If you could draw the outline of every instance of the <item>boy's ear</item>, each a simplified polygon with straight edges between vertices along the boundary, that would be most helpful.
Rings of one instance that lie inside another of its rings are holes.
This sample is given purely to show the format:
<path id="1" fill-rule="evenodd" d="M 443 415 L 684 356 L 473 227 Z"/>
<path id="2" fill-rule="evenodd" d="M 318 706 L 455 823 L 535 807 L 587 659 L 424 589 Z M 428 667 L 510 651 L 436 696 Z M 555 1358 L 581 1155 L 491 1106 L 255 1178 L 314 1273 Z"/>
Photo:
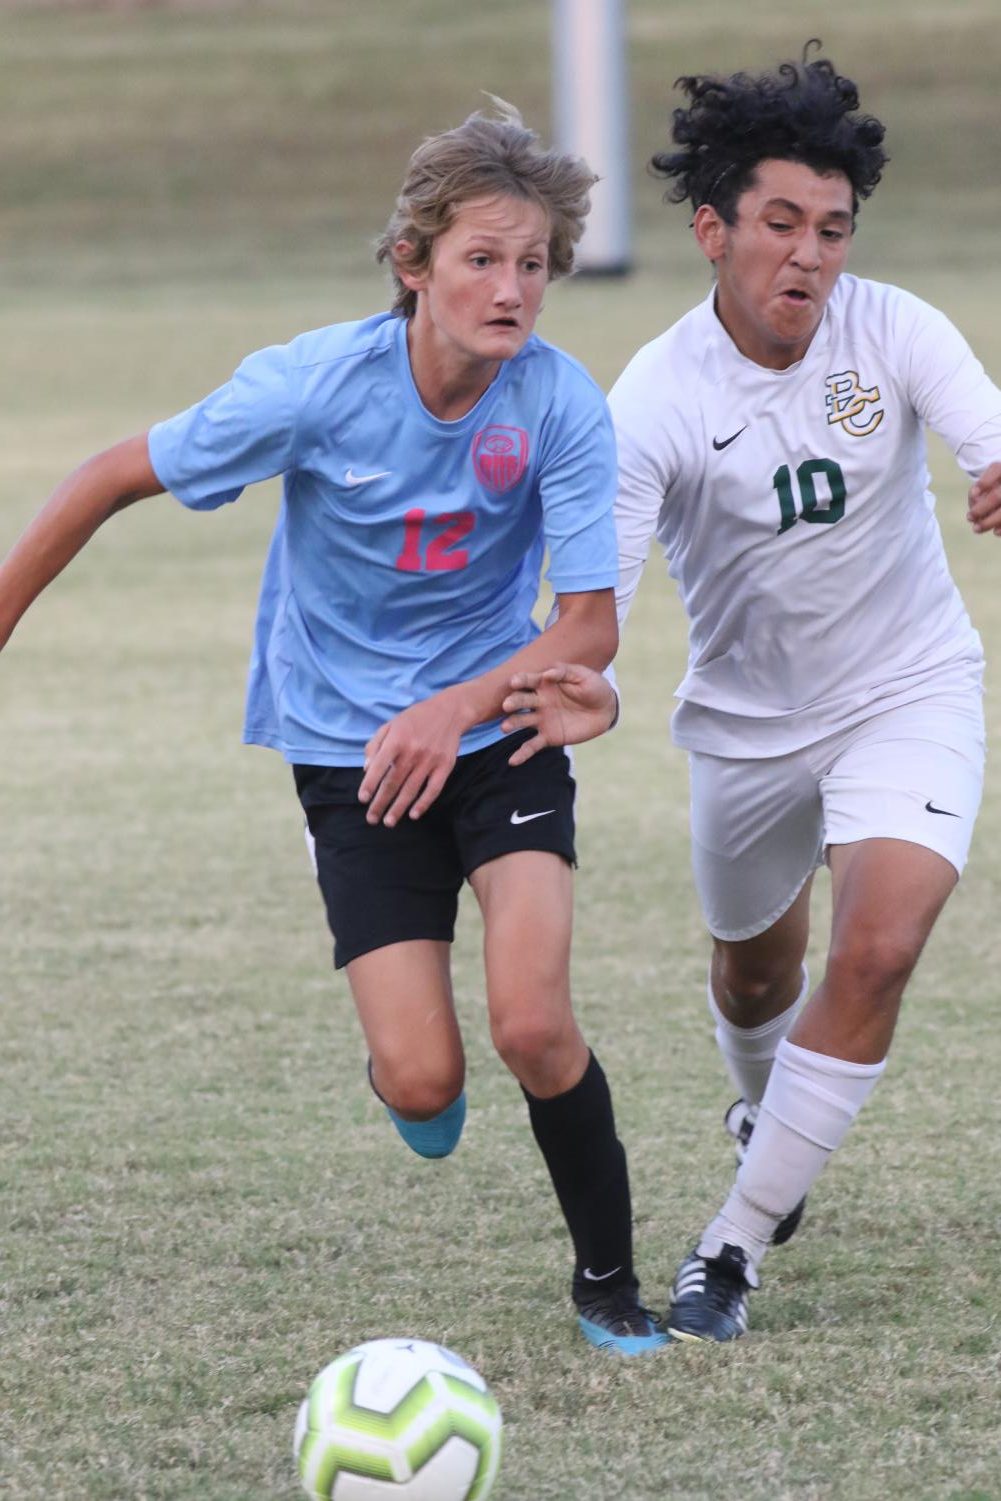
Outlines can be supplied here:
<path id="1" fill-rule="evenodd" d="M 413 271 L 408 264 L 415 248 L 410 241 L 402 239 L 394 244 L 392 254 L 393 265 L 397 276 L 407 289 L 416 293 L 425 288 L 428 277 L 428 270 Z"/>
<path id="2" fill-rule="evenodd" d="M 696 211 L 693 221 L 693 227 L 698 245 L 708 260 L 713 263 L 721 258 L 725 249 L 725 234 L 727 226 L 716 210 L 711 205 L 703 204 Z"/>

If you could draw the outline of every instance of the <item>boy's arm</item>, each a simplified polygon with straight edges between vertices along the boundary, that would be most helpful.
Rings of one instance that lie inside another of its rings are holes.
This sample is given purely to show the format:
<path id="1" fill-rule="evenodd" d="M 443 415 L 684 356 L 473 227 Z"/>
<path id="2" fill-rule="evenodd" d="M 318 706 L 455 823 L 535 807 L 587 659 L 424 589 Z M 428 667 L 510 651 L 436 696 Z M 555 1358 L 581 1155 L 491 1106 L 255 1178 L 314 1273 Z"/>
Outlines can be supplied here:
<path id="1" fill-rule="evenodd" d="M 138 500 L 163 493 L 163 487 L 150 462 L 145 433 L 123 441 L 86 461 L 61 483 L 0 565 L 0 650 L 5 645 L 21 616 L 44 588 L 62 571 L 108 517 Z"/>
<path id="2" fill-rule="evenodd" d="M 601 671 L 613 658 L 618 640 L 613 590 L 605 589 L 558 596 L 558 616 L 544 632 L 490 672 L 449 688 L 401 712 L 380 729 L 366 747 L 366 771 L 359 790 L 360 801 L 368 803 L 367 822 L 394 825 L 409 810 L 410 818 L 418 818 L 433 803 L 454 765 L 462 735 L 474 725 L 500 716 L 514 674 L 539 672 L 559 661 L 580 662 Z"/>

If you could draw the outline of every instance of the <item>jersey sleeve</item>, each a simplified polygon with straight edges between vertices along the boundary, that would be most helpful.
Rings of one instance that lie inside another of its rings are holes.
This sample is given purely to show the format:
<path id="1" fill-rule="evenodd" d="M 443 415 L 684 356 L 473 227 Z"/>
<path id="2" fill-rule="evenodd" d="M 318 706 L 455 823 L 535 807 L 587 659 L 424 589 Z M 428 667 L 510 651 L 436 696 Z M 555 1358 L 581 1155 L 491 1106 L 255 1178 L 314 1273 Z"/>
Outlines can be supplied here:
<path id="1" fill-rule="evenodd" d="M 187 507 L 207 511 L 236 500 L 248 484 L 274 477 L 294 467 L 295 410 L 287 347 L 273 346 L 246 357 L 231 380 L 188 409 L 153 427 L 148 435 L 150 460 L 160 482 Z"/>
<path id="2" fill-rule="evenodd" d="M 668 491 L 679 466 L 677 451 L 662 409 L 655 410 L 651 397 L 654 392 L 663 395 L 661 375 L 654 378 L 645 349 L 628 365 L 609 395 L 618 453 L 618 479 L 614 515 L 618 541 L 619 575 L 616 599 L 619 622 L 624 622 L 635 594 Z"/>
<path id="3" fill-rule="evenodd" d="M 556 594 L 614 588 L 617 579 L 616 542 L 612 511 L 615 489 L 615 440 L 606 402 L 600 392 L 589 381 L 586 392 L 575 399 L 571 414 L 565 414 L 547 440 L 539 472 L 539 490 L 542 504 L 544 535 L 549 554 L 547 577 Z"/>
<path id="4" fill-rule="evenodd" d="M 904 351 L 904 369 L 910 398 L 919 417 L 945 440 L 966 472 L 974 478 L 990 463 L 1001 458 L 1001 391 L 995 386 L 961 334 L 944 314 L 906 293 L 903 304 L 907 317 Z"/>

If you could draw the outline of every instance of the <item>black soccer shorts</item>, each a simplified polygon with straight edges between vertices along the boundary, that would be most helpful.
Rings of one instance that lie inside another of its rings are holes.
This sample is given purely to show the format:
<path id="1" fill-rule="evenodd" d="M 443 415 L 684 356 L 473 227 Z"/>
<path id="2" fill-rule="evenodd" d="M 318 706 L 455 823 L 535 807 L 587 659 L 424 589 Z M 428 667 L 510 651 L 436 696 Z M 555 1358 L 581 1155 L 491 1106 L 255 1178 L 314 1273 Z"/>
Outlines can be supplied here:
<path id="1" fill-rule="evenodd" d="M 522 731 L 459 758 L 437 799 L 418 821 L 404 816 L 395 827 L 366 823 L 366 808 L 357 799 L 363 768 L 294 765 L 296 786 L 315 845 L 317 876 L 334 940 L 334 964 L 338 969 L 363 954 L 392 943 L 420 939 L 452 942 L 461 884 L 479 866 L 503 854 L 524 850 L 552 851 L 574 865 L 574 782 L 565 750 L 547 747 L 522 766 L 510 767 L 507 759 L 531 731 Z"/>

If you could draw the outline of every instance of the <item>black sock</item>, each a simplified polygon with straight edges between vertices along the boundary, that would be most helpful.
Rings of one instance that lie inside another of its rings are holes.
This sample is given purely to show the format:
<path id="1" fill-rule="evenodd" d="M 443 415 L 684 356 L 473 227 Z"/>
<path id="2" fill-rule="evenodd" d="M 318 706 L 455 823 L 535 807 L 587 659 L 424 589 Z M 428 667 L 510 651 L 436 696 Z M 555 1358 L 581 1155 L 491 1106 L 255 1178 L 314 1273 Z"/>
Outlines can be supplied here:
<path id="1" fill-rule="evenodd" d="M 625 1151 L 616 1135 L 611 1097 L 604 1072 L 592 1053 L 583 1077 L 573 1088 L 553 1098 L 539 1099 L 524 1090 L 534 1135 L 544 1158 L 573 1241 L 575 1256 L 574 1294 L 578 1301 L 589 1292 L 634 1283 L 630 1189 Z"/>

